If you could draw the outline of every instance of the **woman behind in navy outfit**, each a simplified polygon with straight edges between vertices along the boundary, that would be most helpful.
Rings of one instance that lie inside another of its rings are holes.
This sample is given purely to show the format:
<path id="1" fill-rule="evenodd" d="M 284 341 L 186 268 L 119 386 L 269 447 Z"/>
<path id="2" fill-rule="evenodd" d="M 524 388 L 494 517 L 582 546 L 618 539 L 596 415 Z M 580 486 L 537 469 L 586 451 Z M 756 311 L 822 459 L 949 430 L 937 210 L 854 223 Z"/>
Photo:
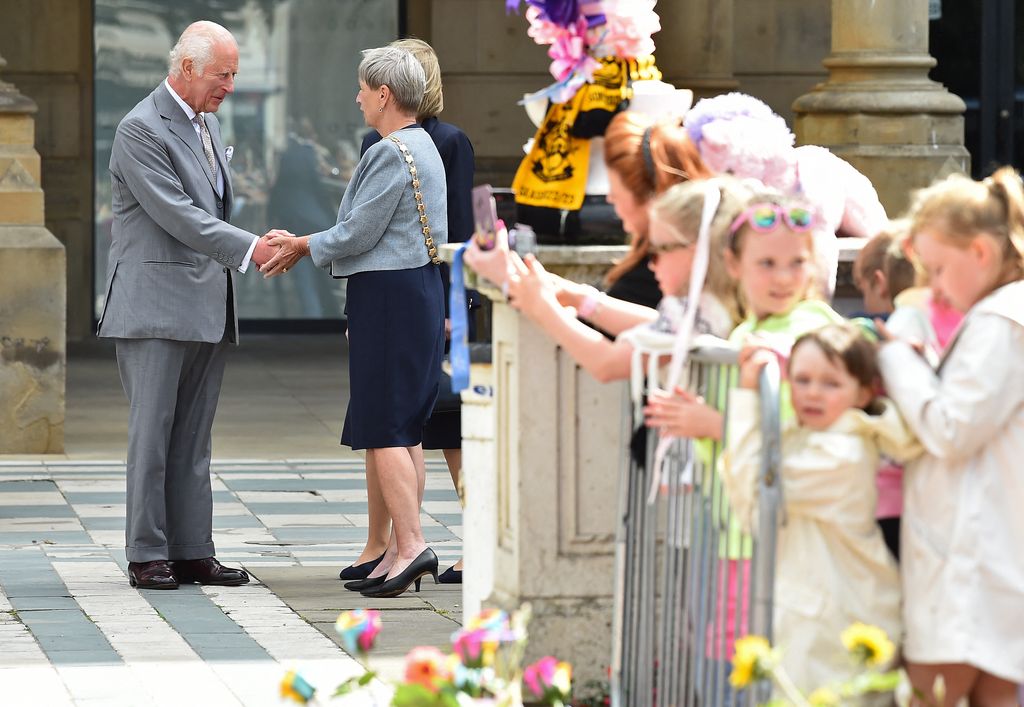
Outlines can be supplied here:
<path id="1" fill-rule="evenodd" d="M 427 43 L 415 37 L 393 41 L 390 46 L 408 50 L 421 64 L 425 73 L 426 88 L 417 116 L 417 122 L 430 136 L 438 150 L 445 169 L 447 188 L 448 242 L 464 242 L 473 234 L 472 194 L 474 176 L 474 150 L 469 138 L 456 126 L 440 121 L 437 116 L 443 111 L 443 93 L 441 72 L 435 50 Z M 423 430 L 423 449 L 442 449 L 454 486 L 458 491 L 461 466 L 461 403 L 449 404 L 457 395 L 450 394 L 450 378 L 442 376 L 439 400 Z M 367 543 L 355 564 L 342 570 L 341 579 L 360 579 L 372 572 L 387 546 L 390 530 L 390 519 L 375 484 L 369 484 L 369 523 Z M 447 338 L 451 331 L 448 293 L 450 281 L 448 263 L 440 265 L 445 294 L 445 329 Z M 461 583 L 462 579 L 462 559 L 439 576 L 442 583 Z M 369 131 L 362 140 L 361 154 L 382 139 L 377 131 Z M 470 341 L 475 340 L 474 319 L 467 311 Z M 473 301 L 479 295 L 470 289 L 466 299 Z"/>
<path id="2" fill-rule="evenodd" d="M 423 66 L 407 51 L 392 47 L 366 50 L 359 68 L 359 92 L 356 98 L 368 126 L 387 138 L 368 148 L 357 165 L 343 197 L 336 226 L 305 237 L 280 237 L 269 241 L 281 249 L 260 271 L 270 276 L 285 272 L 308 254 L 318 267 L 329 267 L 333 276 L 348 278 L 347 299 L 349 346 L 350 397 L 341 443 L 366 451 L 367 479 L 371 500 L 376 493 L 394 526 L 386 550 L 368 577 L 345 585 L 373 597 L 396 597 L 427 573 L 437 579 L 437 559 L 423 538 L 419 515 L 425 480 L 422 443 L 423 427 L 436 401 L 444 341 L 444 300 L 437 247 L 447 241 L 447 192 L 444 167 L 433 141 L 415 120 L 425 89 Z"/>

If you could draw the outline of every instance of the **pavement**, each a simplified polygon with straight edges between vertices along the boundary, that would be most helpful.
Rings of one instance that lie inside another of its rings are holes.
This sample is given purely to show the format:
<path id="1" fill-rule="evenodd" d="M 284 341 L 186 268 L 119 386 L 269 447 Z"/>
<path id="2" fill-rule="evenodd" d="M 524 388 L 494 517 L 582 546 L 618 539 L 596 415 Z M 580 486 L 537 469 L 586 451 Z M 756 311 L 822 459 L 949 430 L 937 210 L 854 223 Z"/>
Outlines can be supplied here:
<path id="1" fill-rule="evenodd" d="M 219 560 L 247 568 L 254 581 L 234 588 L 183 586 L 177 591 L 132 590 L 125 575 L 124 535 L 127 410 L 110 345 L 95 341 L 71 346 L 68 364 L 66 455 L 0 456 L 0 700 L 0 705 L 281 705 L 277 687 L 286 670 L 296 669 L 326 696 L 343 680 L 364 668 L 342 649 L 332 626 L 340 610 L 372 607 L 383 611 L 383 629 L 368 665 L 388 677 L 400 677 L 405 653 L 417 645 L 446 646 L 461 622 L 461 586 L 423 583 L 421 593 L 374 601 L 342 589 L 337 570 L 355 561 L 366 535 L 366 496 L 362 457 L 337 444 L 348 394 L 344 337 L 324 336 L 250 336 L 231 352 L 213 436 L 214 539 Z M 461 508 L 440 453 L 428 453 L 426 488 L 421 516 L 425 535 L 445 568 L 461 556 Z M 368 693 L 331 702 L 341 705 L 371 704 Z M 383 705 L 387 690 L 377 683 L 370 690 Z"/>

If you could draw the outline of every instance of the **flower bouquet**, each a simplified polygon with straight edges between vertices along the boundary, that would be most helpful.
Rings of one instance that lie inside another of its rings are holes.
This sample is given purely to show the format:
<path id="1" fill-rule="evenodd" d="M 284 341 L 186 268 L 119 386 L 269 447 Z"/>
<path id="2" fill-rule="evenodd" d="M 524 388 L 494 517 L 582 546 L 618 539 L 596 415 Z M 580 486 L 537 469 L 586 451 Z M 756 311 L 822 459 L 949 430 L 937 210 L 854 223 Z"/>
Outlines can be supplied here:
<path id="1" fill-rule="evenodd" d="M 471 705 L 490 705 L 494 707 L 518 707 L 522 705 L 522 689 L 523 683 L 534 701 L 559 707 L 567 702 L 571 694 L 571 666 L 548 656 L 523 670 L 522 663 L 526 643 L 529 606 L 511 614 L 495 609 L 487 609 L 471 619 L 464 628 L 452 634 L 452 652 L 447 654 L 435 647 L 416 647 L 406 657 L 404 681 L 396 685 L 390 703 L 394 707 L 467 707 Z M 342 612 L 335 625 L 347 652 L 367 660 L 380 628 L 380 613 L 371 609 Z M 288 672 L 281 683 L 281 696 L 302 704 L 313 704 L 316 700 L 316 689 L 295 672 Z M 332 696 L 340 697 L 369 686 L 379 675 L 368 668 L 363 674 L 349 678 L 338 686 Z"/>

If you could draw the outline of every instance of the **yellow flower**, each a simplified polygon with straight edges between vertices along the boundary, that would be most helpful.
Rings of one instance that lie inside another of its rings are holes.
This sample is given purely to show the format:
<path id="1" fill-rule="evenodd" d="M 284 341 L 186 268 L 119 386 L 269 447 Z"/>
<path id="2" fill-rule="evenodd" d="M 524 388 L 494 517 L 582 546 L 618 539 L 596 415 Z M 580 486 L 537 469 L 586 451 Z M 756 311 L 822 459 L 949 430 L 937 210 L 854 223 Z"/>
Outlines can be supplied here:
<path id="1" fill-rule="evenodd" d="M 868 666 L 886 665 L 891 659 L 895 651 L 895 646 L 889 639 L 885 631 L 878 627 L 856 622 L 842 632 L 841 639 L 847 650 L 861 663 Z"/>
<path id="2" fill-rule="evenodd" d="M 747 686 L 753 681 L 762 678 L 770 668 L 772 653 L 769 642 L 761 636 L 745 636 L 735 641 L 735 651 L 732 662 L 734 666 L 729 678 L 730 684 L 736 688 L 742 688 Z"/>
<path id="3" fill-rule="evenodd" d="M 808 698 L 808 702 L 814 707 L 838 707 L 840 703 L 839 695 L 829 688 L 819 688 L 811 693 Z"/>

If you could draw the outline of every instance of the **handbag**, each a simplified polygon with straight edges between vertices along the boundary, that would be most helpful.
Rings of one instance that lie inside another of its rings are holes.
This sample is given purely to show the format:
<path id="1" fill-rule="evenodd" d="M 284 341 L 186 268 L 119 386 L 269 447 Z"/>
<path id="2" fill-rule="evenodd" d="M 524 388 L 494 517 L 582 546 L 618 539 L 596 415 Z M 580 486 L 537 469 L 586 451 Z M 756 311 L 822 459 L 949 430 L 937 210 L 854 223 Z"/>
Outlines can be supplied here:
<path id="1" fill-rule="evenodd" d="M 446 372 L 443 369 L 440 374 L 438 385 L 438 394 L 432 410 L 432 415 L 443 413 L 458 413 L 461 409 L 461 394 L 453 392 L 451 376 Z"/>
<path id="2" fill-rule="evenodd" d="M 415 200 L 425 244 L 430 261 L 435 265 L 440 265 L 442 262 L 438 255 L 437 249 L 430 234 L 430 230 L 425 206 L 420 189 L 420 184 L 413 156 L 406 146 L 399 138 L 392 134 L 388 138 L 398 146 L 408 166 Z"/>

